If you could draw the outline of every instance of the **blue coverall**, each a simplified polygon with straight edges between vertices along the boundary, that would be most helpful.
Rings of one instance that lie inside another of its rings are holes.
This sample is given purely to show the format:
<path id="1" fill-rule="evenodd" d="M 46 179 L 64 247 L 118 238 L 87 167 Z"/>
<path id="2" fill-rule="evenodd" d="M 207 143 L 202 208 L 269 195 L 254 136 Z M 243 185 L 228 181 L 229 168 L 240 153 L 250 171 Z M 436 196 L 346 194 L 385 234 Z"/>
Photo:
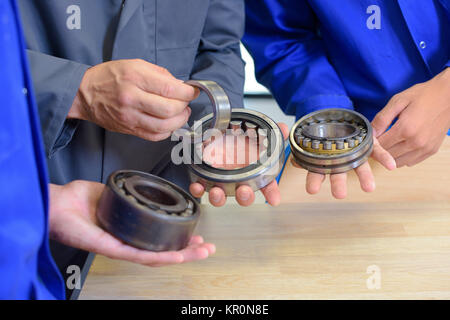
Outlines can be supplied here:
<path id="1" fill-rule="evenodd" d="M 58 272 L 50 254 L 48 243 L 48 180 L 39 124 L 28 68 L 17 7 L 14 0 L 1 0 L 0 6 L 0 174 L 0 299 L 64 299 L 64 288 L 61 276 Z"/>

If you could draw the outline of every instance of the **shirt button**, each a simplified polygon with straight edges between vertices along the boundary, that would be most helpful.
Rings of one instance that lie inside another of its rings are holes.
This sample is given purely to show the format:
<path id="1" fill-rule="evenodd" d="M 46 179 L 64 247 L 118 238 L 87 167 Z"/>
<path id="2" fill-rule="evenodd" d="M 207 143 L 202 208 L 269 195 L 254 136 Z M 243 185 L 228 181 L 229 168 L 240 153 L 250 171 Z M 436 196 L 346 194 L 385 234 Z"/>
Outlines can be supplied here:
<path id="1" fill-rule="evenodd" d="M 25 95 L 29 94 L 28 93 L 27 87 L 26 89 L 25 86 L 22 90 L 22 93 Z"/>
<path id="2" fill-rule="evenodd" d="M 425 49 L 426 48 L 426 44 L 425 41 L 421 41 L 419 44 L 419 45 L 421 49 Z"/>

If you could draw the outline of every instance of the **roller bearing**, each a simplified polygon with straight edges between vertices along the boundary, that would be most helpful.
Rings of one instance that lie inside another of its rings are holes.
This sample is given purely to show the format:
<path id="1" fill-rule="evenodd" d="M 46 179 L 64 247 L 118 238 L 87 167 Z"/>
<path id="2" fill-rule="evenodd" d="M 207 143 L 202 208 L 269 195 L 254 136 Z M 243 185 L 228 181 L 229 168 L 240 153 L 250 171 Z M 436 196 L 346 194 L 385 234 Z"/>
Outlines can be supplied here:
<path id="1" fill-rule="evenodd" d="M 192 147 L 192 161 L 189 167 L 190 176 L 193 182 L 199 182 L 204 185 L 207 191 L 214 186 L 219 186 L 225 191 L 226 195 L 235 195 L 235 189 L 241 185 L 248 185 L 255 191 L 264 187 L 272 181 L 279 173 L 284 162 L 284 140 L 281 131 L 276 123 L 272 119 L 261 113 L 253 110 L 245 109 L 232 109 L 231 119 L 228 128 L 233 134 L 244 134 L 250 139 L 254 139 L 258 144 L 258 149 L 263 151 L 259 153 L 259 158 L 256 162 L 242 168 L 229 170 L 215 167 L 203 160 L 202 156 L 197 153 L 204 147 L 199 143 Z M 202 124 L 202 133 L 210 127 L 213 115 L 211 114 L 200 120 Z M 201 163 L 196 164 L 194 159 L 202 159 Z"/>
<path id="2" fill-rule="evenodd" d="M 114 236 L 135 247 L 152 251 L 179 250 L 186 247 L 194 230 L 200 214 L 200 206 L 192 196 L 171 182 L 153 175 L 133 170 L 121 170 L 113 173 L 109 176 L 105 189 L 100 199 L 97 211 L 97 216 L 101 226 Z"/>
<path id="3" fill-rule="evenodd" d="M 367 160 L 372 151 L 373 145 L 372 128 L 369 121 L 362 115 L 354 111 L 345 109 L 324 109 L 308 114 L 296 122 L 290 133 L 290 142 L 293 155 L 296 162 L 303 167 L 310 171 L 324 174 L 345 172 L 354 168 L 360 165 Z"/>

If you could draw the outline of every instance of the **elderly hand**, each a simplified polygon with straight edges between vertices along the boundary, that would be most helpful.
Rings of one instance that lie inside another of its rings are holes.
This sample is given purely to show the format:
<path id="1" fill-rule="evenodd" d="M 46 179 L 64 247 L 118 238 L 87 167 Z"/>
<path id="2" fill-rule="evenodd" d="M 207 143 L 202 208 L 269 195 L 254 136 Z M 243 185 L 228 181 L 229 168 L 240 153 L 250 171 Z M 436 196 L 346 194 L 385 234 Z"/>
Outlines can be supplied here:
<path id="1" fill-rule="evenodd" d="M 99 183 L 84 181 L 74 181 L 62 186 L 50 184 L 50 216 L 49 220 L 50 230 L 50 237 L 55 240 L 67 245 L 103 255 L 113 259 L 119 259 L 154 267 L 182 263 L 206 258 L 215 252 L 215 245 L 204 242 L 201 236 L 192 236 L 188 247 L 179 251 L 153 252 L 139 249 L 129 246 L 111 235 L 98 226 L 96 215 L 96 210 L 99 199 L 105 186 Z"/>
<path id="2" fill-rule="evenodd" d="M 437 152 L 443 141 L 450 127 L 450 68 L 446 68 L 445 70 L 427 82 L 417 84 L 406 90 L 394 96 L 382 110 L 375 117 L 372 124 L 380 143 L 395 159 L 398 167 L 414 165 L 424 160 Z M 392 128 L 386 131 L 396 117 L 398 118 Z"/>
<path id="3" fill-rule="evenodd" d="M 249 186 L 244 185 L 237 187 L 235 197 L 238 203 L 243 206 L 249 206 L 255 201 L 255 195 L 252 189 Z M 269 204 L 275 206 L 279 204 L 281 200 L 280 193 L 276 182 L 275 180 L 260 190 L 261 191 Z M 226 203 L 226 196 L 224 191 L 219 187 L 213 187 L 209 192 L 209 200 L 212 205 L 217 207 L 222 206 Z M 239 146 L 245 148 L 245 150 L 238 150 L 229 153 L 234 155 L 243 154 L 256 154 L 255 150 L 259 147 L 248 139 L 247 139 L 245 144 L 234 143 L 233 147 Z M 224 152 L 216 155 L 216 158 L 222 158 L 222 154 L 226 156 L 227 152 L 226 148 L 227 144 L 222 140 L 219 139 L 212 142 L 208 147 Z M 193 183 L 190 187 L 190 191 L 193 196 L 199 198 L 204 194 L 205 190 L 203 186 L 199 183 Z M 235 164 L 231 161 L 224 161 L 224 164 L 212 164 L 216 166 L 228 169 L 232 169 L 242 167 L 242 164 Z M 283 123 L 278 123 L 285 139 L 288 135 L 288 129 L 287 125 Z M 214 144 L 220 144 L 218 149 Z M 244 157 L 248 160 L 248 156 Z"/>
<path id="4" fill-rule="evenodd" d="M 200 94 L 198 90 L 173 77 L 166 69 L 142 60 L 119 60 L 102 63 L 87 70 L 82 80 L 76 97 L 67 117 L 91 121 L 102 127 L 111 131 L 134 135 L 147 140 L 154 141 L 164 140 L 170 136 L 171 132 L 183 126 L 187 121 L 191 113 L 188 103 L 196 98 Z"/>

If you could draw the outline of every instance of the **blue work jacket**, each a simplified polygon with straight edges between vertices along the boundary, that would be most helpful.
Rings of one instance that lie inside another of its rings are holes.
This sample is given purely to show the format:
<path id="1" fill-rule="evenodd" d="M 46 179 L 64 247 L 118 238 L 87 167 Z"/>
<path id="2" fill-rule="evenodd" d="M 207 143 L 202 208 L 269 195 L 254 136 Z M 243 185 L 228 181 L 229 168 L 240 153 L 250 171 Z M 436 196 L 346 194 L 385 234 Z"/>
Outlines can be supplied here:
<path id="1" fill-rule="evenodd" d="M 64 299 L 64 289 L 62 279 L 56 268 L 49 251 L 48 240 L 48 181 L 39 124 L 33 95 L 19 19 L 18 10 L 14 0 L 1 0 L 0 5 L 0 209 L 0 299 Z"/>
<path id="2" fill-rule="evenodd" d="M 415 84 L 429 80 L 450 65 L 450 0 L 338 0 L 246 0 L 246 32 L 243 41 L 255 60 L 257 80 L 270 89 L 283 111 L 297 117 L 319 109 L 332 107 L 353 108 L 371 119 L 383 108 L 391 97 Z"/>

